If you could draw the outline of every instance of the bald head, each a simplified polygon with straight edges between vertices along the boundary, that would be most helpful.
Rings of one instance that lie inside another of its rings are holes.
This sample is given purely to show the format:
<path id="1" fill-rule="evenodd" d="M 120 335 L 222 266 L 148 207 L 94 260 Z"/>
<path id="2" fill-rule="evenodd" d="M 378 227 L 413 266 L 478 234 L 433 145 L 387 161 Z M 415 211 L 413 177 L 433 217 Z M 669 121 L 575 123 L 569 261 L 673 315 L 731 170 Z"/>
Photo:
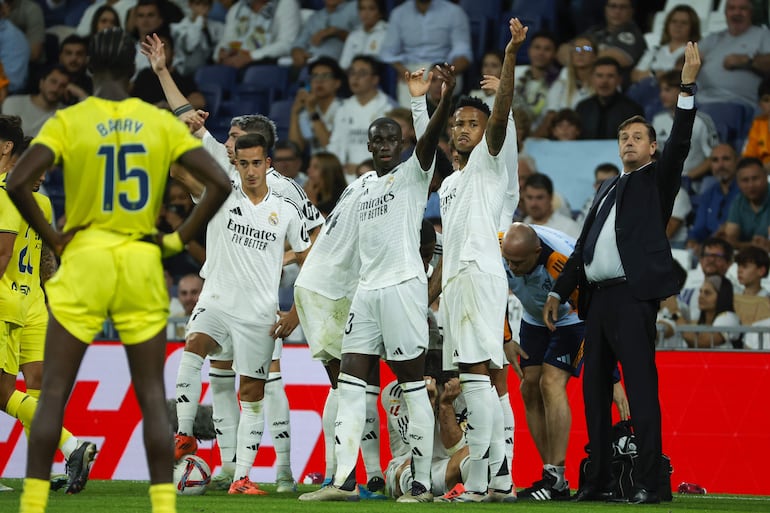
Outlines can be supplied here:
<path id="1" fill-rule="evenodd" d="M 514 274 L 518 276 L 530 273 L 535 267 L 541 251 L 541 244 L 536 232 L 532 227 L 524 223 L 515 222 L 511 225 L 505 234 L 502 243 L 502 251 L 503 257 L 507 260 L 509 268 Z"/>

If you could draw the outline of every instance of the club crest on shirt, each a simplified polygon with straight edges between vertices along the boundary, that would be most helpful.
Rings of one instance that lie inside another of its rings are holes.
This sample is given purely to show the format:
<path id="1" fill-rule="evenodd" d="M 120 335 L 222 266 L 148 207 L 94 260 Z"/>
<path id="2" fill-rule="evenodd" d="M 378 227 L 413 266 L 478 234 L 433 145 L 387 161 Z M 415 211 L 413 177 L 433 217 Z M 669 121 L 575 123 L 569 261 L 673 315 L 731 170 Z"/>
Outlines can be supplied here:
<path id="1" fill-rule="evenodd" d="M 276 226 L 279 222 L 279 218 L 277 213 L 278 212 L 272 211 L 268 217 L 268 221 L 271 225 Z"/>
<path id="2" fill-rule="evenodd" d="M 395 179 L 396 178 L 392 175 L 389 175 L 386 182 L 385 186 L 386 190 L 388 190 L 393 186 Z"/>

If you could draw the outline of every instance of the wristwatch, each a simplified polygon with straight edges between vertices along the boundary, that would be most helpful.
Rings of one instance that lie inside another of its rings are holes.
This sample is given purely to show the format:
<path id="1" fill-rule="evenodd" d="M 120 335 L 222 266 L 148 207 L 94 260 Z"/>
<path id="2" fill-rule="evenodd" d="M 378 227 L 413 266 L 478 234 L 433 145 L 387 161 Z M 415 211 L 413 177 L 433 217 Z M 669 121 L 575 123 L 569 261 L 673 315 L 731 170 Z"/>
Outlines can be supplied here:
<path id="1" fill-rule="evenodd" d="M 680 85 L 680 91 L 687 94 L 691 95 L 695 95 L 697 91 L 697 84 L 693 82 L 694 83 L 686 83 L 688 84 L 682 83 Z"/>

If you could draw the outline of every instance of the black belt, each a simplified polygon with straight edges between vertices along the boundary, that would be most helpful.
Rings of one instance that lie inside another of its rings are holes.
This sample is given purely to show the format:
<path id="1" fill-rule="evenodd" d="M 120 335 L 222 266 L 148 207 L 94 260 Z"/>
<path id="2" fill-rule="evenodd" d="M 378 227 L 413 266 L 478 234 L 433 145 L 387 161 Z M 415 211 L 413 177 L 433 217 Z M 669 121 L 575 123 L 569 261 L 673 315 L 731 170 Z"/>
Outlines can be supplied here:
<path id="1" fill-rule="evenodd" d="M 627 282 L 627 278 L 625 276 L 621 277 L 618 277 L 600 281 L 596 282 L 590 282 L 589 285 L 595 289 L 598 290 L 604 289 L 622 284 Z"/>

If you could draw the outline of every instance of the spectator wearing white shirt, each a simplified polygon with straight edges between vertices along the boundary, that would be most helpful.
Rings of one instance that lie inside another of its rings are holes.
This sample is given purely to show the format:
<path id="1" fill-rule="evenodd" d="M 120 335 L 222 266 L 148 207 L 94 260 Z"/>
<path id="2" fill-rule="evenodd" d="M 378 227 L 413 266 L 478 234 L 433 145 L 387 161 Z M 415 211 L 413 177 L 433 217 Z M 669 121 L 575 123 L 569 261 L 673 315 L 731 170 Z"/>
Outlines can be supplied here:
<path id="1" fill-rule="evenodd" d="M 381 64 L 371 56 L 359 55 L 354 58 L 348 70 L 348 83 L 353 96 L 345 100 L 335 114 L 332 133 L 327 149 L 337 155 L 344 167 L 347 181 L 351 183 L 356 177 L 356 167 L 371 156 L 367 146 L 369 125 L 376 119 L 381 117 L 395 105 L 395 101 L 379 89 Z"/>
<path id="2" fill-rule="evenodd" d="M 339 59 L 340 66 L 344 69 L 348 69 L 354 57 L 358 55 L 370 55 L 379 58 L 380 51 L 387 31 L 387 21 L 385 21 L 386 12 L 383 0 L 358 0 L 358 14 L 361 26 L 349 33 Z"/>
<path id="3" fill-rule="evenodd" d="M 553 183 L 547 175 L 541 174 L 532 174 L 526 181 L 522 196 L 524 200 L 527 216 L 523 222 L 529 224 L 548 226 L 575 238 L 580 235 L 581 227 L 569 217 L 555 210 L 552 205 L 553 192 Z"/>
<path id="4" fill-rule="evenodd" d="M 176 53 L 179 57 L 178 71 L 184 75 L 188 75 L 194 73 L 196 69 L 211 62 L 214 50 L 224 34 L 224 26 L 222 22 L 210 19 L 209 15 L 212 5 L 212 0 L 189 0 L 189 6 L 190 14 L 178 22 L 171 24 L 171 32 L 176 48 Z"/>

